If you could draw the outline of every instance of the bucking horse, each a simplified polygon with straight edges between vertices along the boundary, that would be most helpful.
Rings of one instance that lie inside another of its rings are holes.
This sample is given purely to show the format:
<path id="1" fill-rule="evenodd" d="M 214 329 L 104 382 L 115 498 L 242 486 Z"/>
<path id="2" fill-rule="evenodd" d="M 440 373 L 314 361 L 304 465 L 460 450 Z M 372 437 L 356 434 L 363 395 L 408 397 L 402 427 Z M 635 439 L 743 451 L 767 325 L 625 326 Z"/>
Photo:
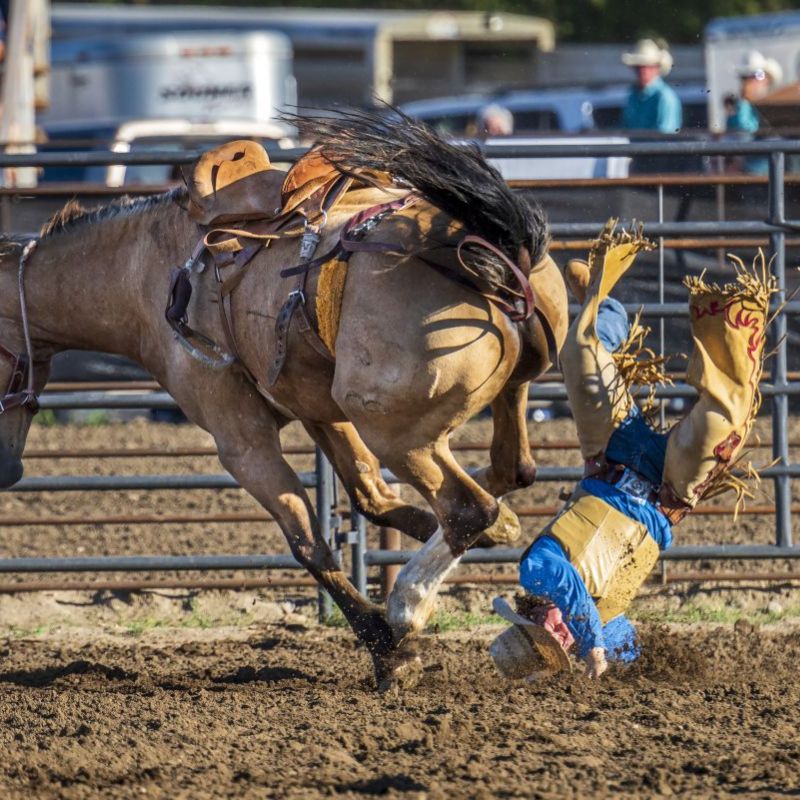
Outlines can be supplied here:
<path id="1" fill-rule="evenodd" d="M 372 657 L 379 686 L 391 685 L 409 666 L 414 635 L 425 626 L 442 582 L 471 545 L 513 541 L 520 531 L 516 515 L 498 498 L 536 479 L 525 422 L 529 382 L 553 364 L 567 328 L 567 296 L 561 272 L 548 255 L 548 228 L 542 208 L 512 192 L 476 148 L 448 143 L 425 126 L 400 115 L 353 113 L 312 123 L 318 144 L 287 173 L 272 167 L 263 148 L 252 142 L 232 142 L 201 157 L 182 186 L 157 196 L 119 200 L 90 211 L 71 201 L 33 237 L 2 237 L 0 252 L 0 487 L 11 487 L 21 478 L 24 443 L 54 354 L 67 349 L 91 349 L 127 356 L 148 370 L 193 421 L 213 435 L 222 465 L 277 520 L 295 557 L 328 592 Z M 280 429 L 296 418 L 331 461 L 355 508 L 374 524 L 395 528 L 424 544 L 401 571 L 385 610 L 358 594 L 321 535 L 309 496 L 281 451 Z M 488 466 L 471 474 L 456 462 L 448 443 L 452 431 L 488 405 L 495 425 Z M 403 501 L 381 477 L 381 464 L 417 490 L 431 510 Z"/>

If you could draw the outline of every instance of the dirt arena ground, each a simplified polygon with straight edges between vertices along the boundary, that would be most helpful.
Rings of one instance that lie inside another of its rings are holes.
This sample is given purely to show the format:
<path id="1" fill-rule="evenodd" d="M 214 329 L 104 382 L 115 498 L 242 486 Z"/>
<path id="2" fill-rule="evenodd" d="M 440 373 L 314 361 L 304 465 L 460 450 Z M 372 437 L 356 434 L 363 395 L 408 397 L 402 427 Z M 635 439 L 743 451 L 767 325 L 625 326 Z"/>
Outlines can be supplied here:
<path id="1" fill-rule="evenodd" d="M 736 627 L 644 629 L 646 657 L 641 666 L 611 674 L 598 685 L 569 676 L 533 687 L 499 680 L 490 669 L 485 648 L 498 627 L 441 635 L 429 641 L 422 681 L 413 691 L 378 696 L 367 678 L 368 659 L 342 630 L 282 624 L 247 630 L 154 631 L 135 637 L 82 631 L 5 642 L 0 669 L 0 795 L 11 800 L 34 798 L 295 798 L 384 796 L 397 798 L 778 797 L 800 794 L 800 742 L 798 738 L 800 629 L 767 630 L 740 623 Z"/>
<path id="2" fill-rule="evenodd" d="M 316 596 L 312 589 L 267 587 L 247 592 L 152 590 L 141 593 L 72 591 L 0 594 L 0 798 L 293 798 L 386 796 L 407 798 L 706 797 L 775 797 L 800 795 L 800 681 L 800 591 L 789 581 L 778 583 L 650 585 L 635 606 L 647 656 L 631 670 L 613 672 L 598 685 L 567 676 L 532 687 L 499 680 L 487 655 L 487 644 L 503 628 L 490 624 L 490 596 L 514 587 L 457 586 L 445 591 L 436 634 L 427 633 L 422 680 L 414 690 L 379 696 L 373 689 L 369 660 L 346 630 L 315 622 Z M 160 514 L 258 510 L 243 492 L 229 490 L 193 492 L 0 493 L 0 553 L 4 556 L 103 554 L 286 552 L 274 524 L 91 524 L 91 518 L 124 513 Z M 135 421 L 127 424 L 34 427 L 28 448 L 154 447 L 164 452 L 211 443 L 197 428 Z M 27 475 L 220 472 L 212 457 L 83 459 L 31 459 Z M 734 524 L 729 517 L 696 517 L 678 530 L 680 542 L 771 542 L 769 517 L 747 514 Z M 560 485 L 541 484 L 513 499 L 516 509 L 556 504 Z M 531 424 L 531 441 L 556 443 L 574 437 L 570 421 Z M 574 451 L 541 449 L 536 455 L 542 465 L 578 463 Z M 84 525 L 6 524 L 14 518 L 43 519 L 56 516 L 88 519 Z M 488 439 L 489 425 L 481 420 L 458 435 L 459 441 Z M 717 571 L 738 566 L 701 563 L 669 568 Z M 44 580 L 48 576 L 7 575 L 1 582 Z M 763 505 L 772 501 L 768 482 L 752 503 Z M 523 518 L 526 537 L 534 535 L 538 518 Z M 286 443 L 303 444 L 304 436 L 290 428 Z M 483 568 L 511 576 L 513 564 Z M 465 463 L 480 464 L 485 454 L 466 453 Z M 292 457 L 299 469 L 310 468 L 308 457 Z M 763 568 L 790 571 L 789 563 L 772 563 Z"/>

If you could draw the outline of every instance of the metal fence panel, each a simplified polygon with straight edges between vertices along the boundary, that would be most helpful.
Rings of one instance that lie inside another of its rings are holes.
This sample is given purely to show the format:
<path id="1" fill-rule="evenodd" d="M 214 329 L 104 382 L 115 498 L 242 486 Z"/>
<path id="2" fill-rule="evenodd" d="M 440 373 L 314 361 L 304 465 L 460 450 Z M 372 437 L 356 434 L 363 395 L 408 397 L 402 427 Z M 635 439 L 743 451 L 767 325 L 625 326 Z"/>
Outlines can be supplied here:
<path id="1" fill-rule="evenodd" d="M 786 300 L 786 233 L 800 230 L 800 223 L 786 220 L 784 196 L 786 154 L 800 154 L 800 140 L 748 142 L 687 141 L 634 143 L 621 145 L 554 145 L 483 147 L 487 157 L 547 157 L 638 155 L 768 155 L 770 164 L 768 185 L 769 207 L 766 220 L 687 222 L 665 222 L 663 218 L 663 185 L 654 177 L 653 186 L 659 190 L 659 221 L 646 223 L 648 235 L 660 238 L 659 302 L 644 304 L 643 315 L 663 320 L 687 315 L 685 303 L 664 303 L 663 236 L 691 236 L 695 237 L 769 235 L 773 272 L 779 285 L 776 307 Z M 762 393 L 772 401 L 773 466 L 761 474 L 775 481 L 775 546 L 714 545 L 675 547 L 661 555 L 665 560 L 795 558 L 800 556 L 800 547 L 794 547 L 791 525 L 791 479 L 800 477 L 800 465 L 790 461 L 788 433 L 789 397 L 800 394 L 800 383 L 788 380 L 787 357 L 787 315 L 800 313 L 800 302 L 793 300 L 778 310 L 773 324 L 774 348 L 771 383 L 762 385 Z M 160 556 L 65 558 L 0 558 L 0 572 L 247 569 L 293 569 L 299 566 L 292 556 L 271 554 L 246 556 L 225 554 L 204 556 Z M 350 533 L 339 536 L 335 484 L 329 462 L 318 453 L 315 472 L 300 475 L 304 487 L 317 487 L 317 511 L 323 536 L 334 547 L 351 543 L 354 581 L 362 592 L 366 587 L 366 567 L 405 563 L 414 551 L 367 550 L 364 519 L 354 513 Z M 55 491 L 170 488 L 230 488 L 238 485 L 230 475 L 202 475 L 180 476 L 151 475 L 147 476 L 115 476 L 26 478 L 11 491 Z M 0 166 L 104 165 L 115 163 L 134 164 L 189 164 L 200 154 L 188 151 L 181 153 L 168 152 L 127 154 L 105 152 L 16 154 L 0 154 Z M 169 408 L 175 404 L 165 392 L 128 395 L 93 392 L 80 395 L 54 394 L 42 396 L 42 408 Z M 463 563 L 507 563 L 519 560 L 520 549 L 497 548 L 486 551 L 469 551 Z M 603 222 L 554 224 L 551 229 L 555 237 L 595 237 Z M 571 483 L 582 477 L 580 469 L 552 467 L 539 469 L 538 479 Z M 535 400 L 566 399 L 563 386 L 533 385 L 530 396 Z M 660 398 L 693 396 L 691 386 L 662 386 L 656 396 Z M 296 149 L 275 155 L 280 161 L 295 160 L 305 151 Z M 320 610 L 327 615 L 331 602 L 323 596 Z M 391 483 L 398 480 L 385 470 L 384 478 Z M 640 306 L 627 304 L 628 311 L 637 311 Z"/>

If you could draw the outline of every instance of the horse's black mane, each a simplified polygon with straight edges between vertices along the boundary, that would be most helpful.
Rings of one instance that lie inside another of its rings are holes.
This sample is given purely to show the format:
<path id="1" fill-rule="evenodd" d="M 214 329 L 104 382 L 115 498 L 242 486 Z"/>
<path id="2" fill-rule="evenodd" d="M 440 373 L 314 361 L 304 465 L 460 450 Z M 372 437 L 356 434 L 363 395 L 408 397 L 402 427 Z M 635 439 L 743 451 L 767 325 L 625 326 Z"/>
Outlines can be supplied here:
<path id="1" fill-rule="evenodd" d="M 308 117 L 295 119 L 300 128 L 314 138 L 328 160 L 344 171 L 367 170 L 389 173 L 392 177 L 407 182 L 434 205 L 461 222 L 470 233 L 478 234 L 497 246 L 512 260 L 517 261 L 520 247 L 525 247 L 534 265 L 544 256 L 549 242 L 549 232 L 545 215 L 538 203 L 528 201 L 511 191 L 498 171 L 486 162 L 477 146 L 454 144 L 446 141 L 428 126 L 407 116 L 395 108 L 389 114 L 355 111 L 340 113 L 335 117 Z"/>
<path id="2" fill-rule="evenodd" d="M 109 220 L 122 215 L 137 214 L 160 206 L 170 202 L 176 202 L 186 196 L 186 191 L 184 187 L 179 187 L 161 194 L 133 197 L 125 196 L 105 205 L 89 209 L 84 208 L 75 200 L 71 200 L 45 223 L 40 232 L 40 237 L 45 238 L 61 232 L 68 231 L 81 225 Z"/>

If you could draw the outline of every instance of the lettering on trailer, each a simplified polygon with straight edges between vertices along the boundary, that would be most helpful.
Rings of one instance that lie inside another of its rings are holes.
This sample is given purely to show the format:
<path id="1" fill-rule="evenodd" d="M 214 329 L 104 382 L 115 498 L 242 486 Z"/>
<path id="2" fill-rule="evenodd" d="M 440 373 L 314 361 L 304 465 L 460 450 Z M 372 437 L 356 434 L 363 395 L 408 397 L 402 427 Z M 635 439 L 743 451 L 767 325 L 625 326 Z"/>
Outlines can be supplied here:
<path id="1" fill-rule="evenodd" d="M 214 85 L 195 85 L 185 83 L 178 85 L 162 87 L 159 91 L 160 96 L 164 101 L 177 100 L 205 100 L 236 99 L 247 100 L 251 98 L 252 92 L 252 87 L 250 83 L 238 84 Z"/>

